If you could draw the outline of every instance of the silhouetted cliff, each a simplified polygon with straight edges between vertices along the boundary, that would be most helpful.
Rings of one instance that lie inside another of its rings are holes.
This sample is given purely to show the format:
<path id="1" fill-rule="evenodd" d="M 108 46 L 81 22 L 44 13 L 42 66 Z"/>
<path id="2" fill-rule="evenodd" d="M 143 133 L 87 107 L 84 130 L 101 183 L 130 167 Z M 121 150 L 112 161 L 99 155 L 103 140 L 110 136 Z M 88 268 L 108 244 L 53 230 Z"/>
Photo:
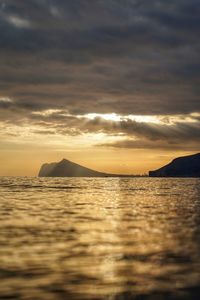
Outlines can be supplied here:
<path id="1" fill-rule="evenodd" d="M 115 176 L 115 175 L 103 173 L 96 171 L 90 169 L 79 165 L 68 160 L 64 159 L 57 163 L 49 163 L 43 164 L 39 172 L 39 177 L 98 177 Z"/>
<path id="2" fill-rule="evenodd" d="M 200 153 L 198 153 L 193 155 L 181 157 L 175 159 L 170 163 L 163 167 L 159 169 L 154 171 L 150 171 L 149 174 L 150 177 L 200 177 Z"/>

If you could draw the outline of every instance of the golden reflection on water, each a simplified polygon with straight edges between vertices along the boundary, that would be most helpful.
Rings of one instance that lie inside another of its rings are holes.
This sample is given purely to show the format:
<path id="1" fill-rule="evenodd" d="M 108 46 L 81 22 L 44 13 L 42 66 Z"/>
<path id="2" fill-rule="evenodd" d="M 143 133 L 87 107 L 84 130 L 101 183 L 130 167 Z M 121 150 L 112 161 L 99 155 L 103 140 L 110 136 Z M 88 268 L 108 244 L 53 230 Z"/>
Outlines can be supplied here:
<path id="1" fill-rule="evenodd" d="M 92 178 L 4 178 L 0 181 L 1 203 L 1 213 L 0 218 L 1 226 L 0 241 L 1 245 L 0 252 L 1 257 L 0 276 L 0 299 L 136 299 L 198 299 L 200 292 L 200 197 L 199 179 L 102 178 L 98 179 Z"/>

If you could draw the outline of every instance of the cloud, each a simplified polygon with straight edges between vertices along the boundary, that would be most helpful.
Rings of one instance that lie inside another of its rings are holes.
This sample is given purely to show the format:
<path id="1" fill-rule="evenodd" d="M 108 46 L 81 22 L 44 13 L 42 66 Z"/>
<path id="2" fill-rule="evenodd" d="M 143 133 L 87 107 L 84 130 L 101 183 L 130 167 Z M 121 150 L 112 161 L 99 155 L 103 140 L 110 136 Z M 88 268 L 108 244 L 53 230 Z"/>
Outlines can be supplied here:
<path id="1" fill-rule="evenodd" d="M 98 112 L 108 112 L 144 114 L 156 114 L 189 113 L 199 110 L 199 74 L 200 70 L 199 49 L 200 43 L 198 38 L 199 34 L 198 1 L 173 1 L 173 3 L 164 1 L 151 1 L 151 3 L 131 0 L 118 1 L 37 1 L 21 2 L 8 0 L 1 8 L 1 14 L 2 18 L 0 23 L 1 39 L 0 43 L 1 67 L 0 86 L 5 95 L 15 97 L 18 101 L 29 102 L 46 101 L 45 97 L 49 94 L 48 106 L 52 108 L 64 106 L 72 112 L 79 109 L 81 113 Z M 48 90 L 52 87 L 54 91 L 54 97 Z"/>
<path id="2" fill-rule="evenodd" d="M 200 126 L 199 122 L 186 122 L 178 120 L 174 124 L 167 123 L 163 123 L 159 124 L 155 123 L 138 122 L 130 120 L 123 121 L 117 122 L 102 120 L 99 118 L 94 119 L 94 120 L 87 123 L 87 127 L 92 130 L 97 129 L 101 130 L 105 132 L 114 134 L 115 133 L 120 133 L 126 136 L 133 137 L 139 139 L 145 139 L 152 142 L 159 141 L 166 141 L 169 143 L 180 143 L 194 141 L 200 142 Z"/>
<path id="3" fill-rule="evenodd" d="M 200 31 L 199 11 L 200 7 L 198 0 L 176 0 L 172 1 L 156 0 L 148 1 L 126 0 L 112 0 L 92 1 L 88 0 L 58 1 L 34 0 L 26 1 L 8 0 L 2 2 L 0 6 L 0 64 L 1 68 L 0 79 L 1 96 L 0 101 L 1 121 L 11 124 L 21 124 L 25 122 L 28 126 L 37 122 L 41 124 L 40 132 L 67 134 L 79 134 L 87 132 L 104 132 L 117 135 L 122 134 L 128 137 L 126 141 L 113 144 L 112 146 L 134 147 L 139 146 L 132 138 L 140 139 L 142 144 L 147 147 L 153 147 L 153 142 L 167 141 L 160 143 L 162 147 L 172 147 L 176 141 L 181 145 L 186 139 L 192 145 L 193 141 L 198 144 L 199 130 L 199 115 L 191 123 L 179 120 L 173 124 L 161 123 L 163 124 L 142 123 L 131 120 L 116 122 L 107 121 L 100 118 L 89 120 L 85 117 L 79 120 L 78 115 L 84 116 L 91 113 L 101 114 L 138 115 L 157 116 L 189 116 L 200 111 L 200 104 L 199 97 L 200 59 L 199 55 L 200 43 L 199 37 Z M 41 111 L 55 110 L 48 116 L 42 116 Z M 1 99 L 13 99 L 5 102 Z"/>
<path id="4" fill-rule="evenodd" d="M 170 151 L 177 150 L 188 151 L 192 151 L 196 152 L 199 151 L 200 145 L 199 141 L 193 141 L 189 143 L 185 144 L 183 141 L 183 143 L 166 141 L 160 140 L 152 142 L 153 141 L 143 140 L 136 140 L 127 139 L 123 140 L 120 140 L 115 142 L 98 144 L 97 146 L 101 147 L 105 147 L 129 149 L 133 149 L 154 150 L 161 150 Z"/>
<path id="5" fill-rule="evenodd" d="M 115 142 L 106 144 L 102 142 L 98 146 L 118 147 L 129 148 L 141 148 L 145 147 L 150 149 L 159 148 L 173 149 L 177 148 L 198 148 L 200 145 L 200 130 L 199 113 L 173 116 L 167 116 L 163 115 L 157 116 L 140 116 L 128 115 L 128 116 L 112 114 L 91 114 L 75 115 L 64 109 L 42 109 L 35 106 L 35 111 L 32 111 L 33 107 L 28 107 L 17 102 L 0 101 L 0 104 L 4 112 L 2 120 L 7 124 L 14 124 L 20 126 L 37 126 L 36 130 L 34 129 L 33 133 L 47 134 L 76 136 L 90 133 L 93 134 L 104 133 L 104 134 L 116 137 Z"/>
<path id="6" fill-rule="evenodd" d="M 11 24 L 17 27 L 22 28 L 27 28 L 31 27 L 30 22 L 27 20 L 22 18 L 18 18 L 20 17 L 10 15 L 9 17 L 8 15 L 7 21 Z"/>

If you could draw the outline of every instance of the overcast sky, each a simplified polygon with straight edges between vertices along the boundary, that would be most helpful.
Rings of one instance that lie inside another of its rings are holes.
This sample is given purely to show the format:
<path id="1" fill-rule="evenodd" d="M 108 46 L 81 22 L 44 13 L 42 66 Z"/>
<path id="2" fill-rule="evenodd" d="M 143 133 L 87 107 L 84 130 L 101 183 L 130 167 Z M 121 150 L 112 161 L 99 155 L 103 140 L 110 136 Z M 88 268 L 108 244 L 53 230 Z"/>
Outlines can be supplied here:
<path id="1" fill-rule="evenodd" d="M 0 138 L 2 175 L 34 175 L 41 162 L 61 159 L 65 157 L 103 171 L 109 171 L 129 173 L 145 172 L 152 168 L 157 167 L 175 156 L 199 152 L 200 146 L 200 25 L 200 0 L 154 0 L 148 1 L 136 0 L 0 0 Z M 138 165 L 138 159 L 146 162 Z"/>

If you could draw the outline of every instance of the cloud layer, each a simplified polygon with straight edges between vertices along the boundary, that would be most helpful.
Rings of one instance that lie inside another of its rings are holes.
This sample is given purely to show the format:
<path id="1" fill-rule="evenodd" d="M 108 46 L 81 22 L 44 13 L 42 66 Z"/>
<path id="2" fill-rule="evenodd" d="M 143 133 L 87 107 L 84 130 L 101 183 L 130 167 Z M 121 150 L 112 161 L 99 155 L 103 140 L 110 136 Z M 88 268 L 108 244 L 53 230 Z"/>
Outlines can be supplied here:
<path id="1" fill-rule="evenodd" d="M 1 73 L 0 78 L 2 94 L 14 97 L 20 102 L 30 103 L 37 108 L 39 102 L 41 106 L 58 107 L 64 106 L 71 111 L 90 112 L 110 112 L 140 114 L 188 113 L 199 110 L 199 79 L 200 69 L 199 48 L 200 44 L 199 40 L 200 26 L 199 16 L 200 8 L 199 1 L 193 0 L 189 1 L 147 1 L 121 0 L 91 1 L 87 0 L 59 1 L 19 1 L 9 0 L 1 2 L 0 24 L 1 36 L 0 44 L 1 62 Z"/>
<path id="2" fill-rule="evenodd" d="M 155 146 L 168 149 L 184 146 L 186 139 L 190 150 L 199 148 L 200 126 L 199 115 L 193 113 L 200 113 L 200 54 L 200 4 L 199 0 L 154 0 L 150 1 L 128 0 L 31 0 L 27 1 L 9 0 L 0 0 L 0 67 L 0 105 L 1 121 L 7 124 L 20 125 L 25 122 L 27 126 L 38 124 L 40 133 L 71 135 L 101 132 L 127 138 L 105 145 L 116 147 L 151 148 Z M 114 122 L 102 118 L 88 119 L 84 116 L 90 113 L 102 114 L 115 113 L 121 116 L 132 115 L 158 115 L 164 117 L 183 116 L 171 124 L 164 122 L 157 124 L 125 120 Z M 185 121 L 192 113 L 192 121 Z M 50 110 L 50 115 L 42 113 Z"/>

